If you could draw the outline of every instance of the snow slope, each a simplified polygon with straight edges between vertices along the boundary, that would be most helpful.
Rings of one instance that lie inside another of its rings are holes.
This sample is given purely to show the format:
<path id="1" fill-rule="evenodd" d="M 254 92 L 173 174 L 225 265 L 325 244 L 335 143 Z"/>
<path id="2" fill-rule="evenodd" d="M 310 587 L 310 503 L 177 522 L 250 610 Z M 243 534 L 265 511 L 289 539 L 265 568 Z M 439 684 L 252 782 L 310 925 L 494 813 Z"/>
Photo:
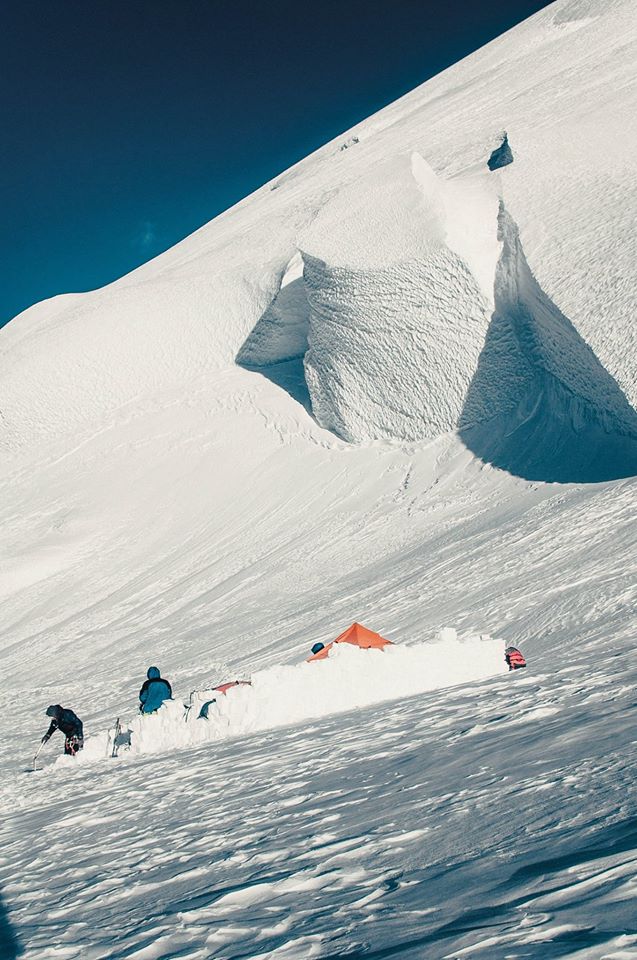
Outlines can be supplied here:
<path id="1" fill-rule="evenodd" d="M 0 691 L 7 719 L 0 747 L 0 955 L 47 960 L 456 957 L 637 958 L 635 821 L 634 640 L 637 593 L 637 364 L 634 357 L 636 12 L 627 0 L 562 0 L 325 147 L 156 260 L 99 292 L 61 297 L 32 308 L 0 331 L 0 600 Z M 58 702 L 78 710 L 89 735 L 81 761 L 59 759 L 59 735 L 44 749 L 40 772 L 25 773 L 44 730 L 46 705 Z M 326 663 L 304 664 L 312 642 L 330 640 L 357 619 L 396 643 L 390 652 L 341 650 Z M 175 703 L 147 721 L 136 717 L 136 694 L 151 662 L 174 683 Z M 182 715 L 191 693 L 236 678 L 254 681 L 215 704 L 209 722 Z M 109 730 L 118 715 L 134 729 L 131 749 L 107 759 Z M 521 645 L 530 665 L 523 675 L 504 673 L 503 644 Z M 486 165 L 506 129 L 514 161 L 496 172 Z"/>
<path id="2" fill-rule="evenodd" d="M 4 442 L 11 451 L 33 438 L 64 435 L 98 421 L 123 404 L 170 387 L 187 388 L 193 376 L 229 367 L 263 317 L 272 326 L 271 306 L 298 251 L 311 253 L 308 382 L 320 422 L 349 439 L 431 437 L 479 415 L 481 423 L 506 410 L 510 428 L 527 417 L 526 381 L 547 371 L 567 397 L 546 396 L 542 383 L 534 381 L 532 401 L 559 406 L 566 430 L 577 429 L 596 446 L 601 428 L 619 436 L 627 458 L 610 473 L 631 476 L 635 471 L 637 380 L 634 357 L 635 176 L 633 154 L 635 102 L 634 51 L 634 6 L 630 0 L 556 4 L 360 125 L 346 142 L 333 142 L 153 262 L 103 290 L 81 297 L 61 297 L 30 309 L 2 335 L 6 367 L 3 373 Z M 491 324 L 488 320 L 500 287 L 497 264 L 511 277 L 511 253 L 498 229 L 498 202 L 516 236 L 514 249 L 542 302 L 524 290 L 514 292 L 526 310 L 524 328 L 502 338 L 498 305 Z M 532 372 L 518 376 L 520 393 L 474 397 L 479 357 L 486 361 L 497 347 L 498 361 L 517 368 L 520 350 Z M 490 173 L 486 159 L 505 128 L 515 159 L 508 167 Z M 306 321 L 304 304 L 289 347 L 282 343 L 261 355 L 269 359 L 302 352 L 297 329 Z M 462 351 L 443 353 L 440 332 L 462 326 Z M 325 314 L 341 318 L 339 331 L 327 328 Z M 547 311 L 557 331 L 547 337 Z M 558 356 L 551 341 L 561 339 Z"/>

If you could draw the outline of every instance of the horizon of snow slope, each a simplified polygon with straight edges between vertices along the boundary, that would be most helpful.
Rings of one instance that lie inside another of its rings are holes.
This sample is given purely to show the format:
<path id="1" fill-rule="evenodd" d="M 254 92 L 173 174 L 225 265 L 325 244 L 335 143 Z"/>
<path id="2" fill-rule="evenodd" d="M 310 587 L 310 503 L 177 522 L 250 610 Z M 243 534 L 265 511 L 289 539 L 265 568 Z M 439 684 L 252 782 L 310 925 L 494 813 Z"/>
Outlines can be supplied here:
<path id="1" fill-rule="evenodd" d="M 154 261 L 104 289 L 37 304 L 0 331 L 0 601 L 0 695 L 10 722 L 0 747 L 0 956 L 9 960 L 303 960 L 307 958 L 554 958 L 637 960 L 637 818 L 636 800 L 637 378 L 635 347 L 637 16 L 629 0 L 561 0 L 332 142 Z M 40 754 L 41 770 L 27 772 L 46 725 L 45 708 L 59 702 L 76 710 L 85 723 L 86 747 L 78 760 L 61 758 L 58 734 Z M 358 620 L 396 644 L 383 652 L 337 648 L 326 662 L 304 663 L 314 641 L 327 642 Z M 151 718 L 135 717 L 138 690 L 151 662 L 172 682 L 175 700 Z M 206 721 L 185 710 L 191 694 L 237 678 L 253 682 L 218 699 Z M 505 673 L 503 648 L 519 644 L 530 662 L 526 672 Z M 493 172 L 486 163 L 506 131 L 514 162 Z M 131 744 L 110 757 L 115 718 L 132 728 Z"/>

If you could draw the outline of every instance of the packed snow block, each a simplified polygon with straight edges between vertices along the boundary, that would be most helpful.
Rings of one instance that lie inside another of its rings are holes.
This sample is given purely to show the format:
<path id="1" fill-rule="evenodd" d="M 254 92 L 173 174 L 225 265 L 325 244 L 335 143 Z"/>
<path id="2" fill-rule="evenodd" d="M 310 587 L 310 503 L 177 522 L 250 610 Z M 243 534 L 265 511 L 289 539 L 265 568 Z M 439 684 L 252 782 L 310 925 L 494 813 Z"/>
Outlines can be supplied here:
<path id="1" fill-rule="evenodd" d="M 414 260 L 372 272 L 330 266 L 320 260 L 305 256 L 305 280 L 311 311 L 305 374 L 315 417 L 322 426 L 349 441 L 398 438 L 412 440 L 436 436 L 457 426 L 470 382 L 474 375 L 489 323 L 489 311 L 474 277 L 457 255 L 444 246 L 424 260 Z"/>
<path id="2" fill-rule="evenodd" d="M 505 133 L 502 142 L 497 148 L 492 151 L 487 164 L 490 171 L 496 170 L 512 163 L 514 159 L 506 134 Z"/>

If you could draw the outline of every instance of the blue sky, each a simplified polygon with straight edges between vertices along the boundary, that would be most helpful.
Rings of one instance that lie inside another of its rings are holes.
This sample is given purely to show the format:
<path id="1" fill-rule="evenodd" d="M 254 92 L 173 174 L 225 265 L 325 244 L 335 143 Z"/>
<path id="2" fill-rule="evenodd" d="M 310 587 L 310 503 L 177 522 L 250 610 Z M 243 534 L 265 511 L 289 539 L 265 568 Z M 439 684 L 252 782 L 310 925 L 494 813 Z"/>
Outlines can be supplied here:
<path id="1" fill-rule="evenodd" d="M 86 290 L 105 284 L 166 249 L 314 149 L 546 5 L 542 0 L 384 0 L 326 0 L 309 6 L 291 0 L 10 0 L 4 4 L 0 34 L 1 202 L 0 251 L 0 326 L 32 303 L 57 293 Z"/>

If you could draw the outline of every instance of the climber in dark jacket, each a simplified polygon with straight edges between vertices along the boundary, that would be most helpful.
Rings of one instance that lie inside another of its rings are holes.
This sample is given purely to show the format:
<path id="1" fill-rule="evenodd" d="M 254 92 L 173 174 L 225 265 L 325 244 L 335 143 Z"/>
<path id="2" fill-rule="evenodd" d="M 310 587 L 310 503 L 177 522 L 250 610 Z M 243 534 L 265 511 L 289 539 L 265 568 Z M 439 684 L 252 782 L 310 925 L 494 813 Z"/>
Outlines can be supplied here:
<path id="1" fill-rule="evenodd" d="M 49 728 L 42 740 L 43 744 L 47 742 L 55 731 L 59 728 L 65 736 L 64 753 L 74 757 L 83 747 L 83 723 L 71 709 L 65 709 L 59 705 L 50 705 L 46 711 L 46 715 L 52 718 Z"/>
<path id="2" fill-rule="evenodd" d="M 170 683 L 161 677 L 158 667 L 150 667 L 147 672 L 147 678 L 144 682 L 139 693 L 140 707 L 140 712 L 147 714 L 157 711 L 164 701 L 172 698 L 172 689 Z"/>

